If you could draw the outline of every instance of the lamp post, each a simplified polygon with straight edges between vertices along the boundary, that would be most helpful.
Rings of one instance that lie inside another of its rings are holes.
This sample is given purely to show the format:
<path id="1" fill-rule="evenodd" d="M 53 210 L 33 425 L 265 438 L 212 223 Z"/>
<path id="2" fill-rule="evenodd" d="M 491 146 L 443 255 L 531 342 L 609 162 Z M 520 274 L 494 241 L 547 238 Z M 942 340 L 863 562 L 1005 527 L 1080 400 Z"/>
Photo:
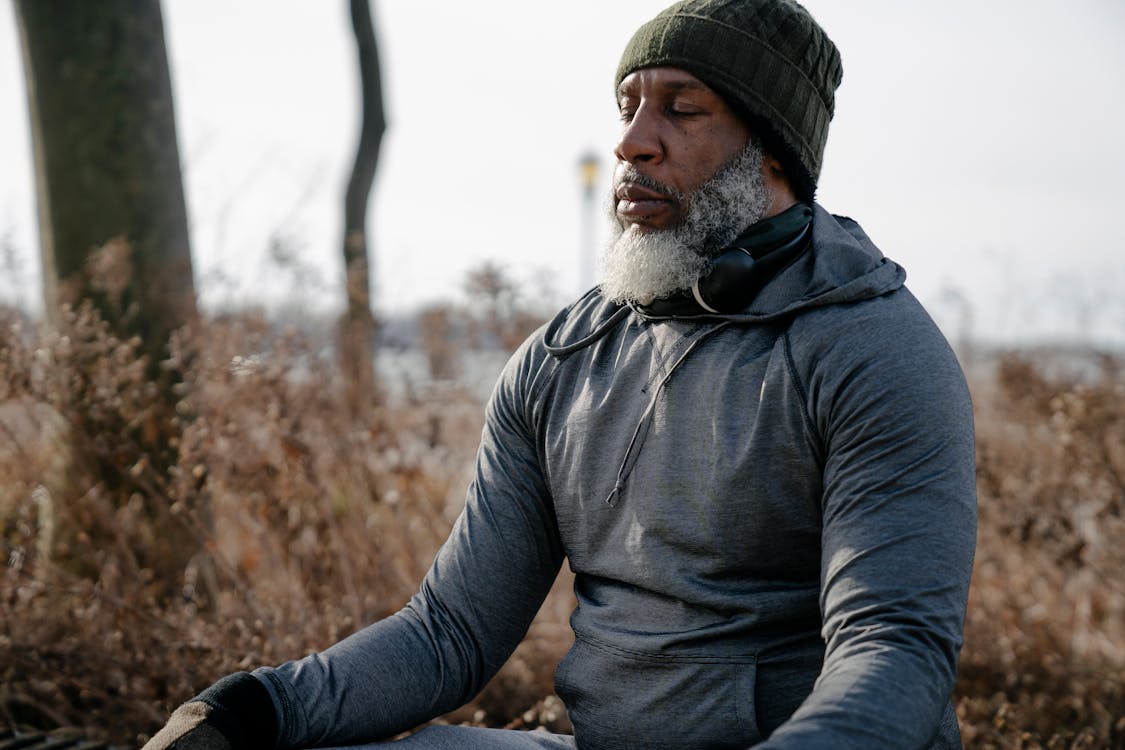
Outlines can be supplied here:
<path id="1" fill-rule="evenodd" d="M 584 292 L 594 284 L 594 266 L 595 246 L 594 237 L 595 193 L 600 163 L 597 154 L 589 149 L 579 160 L 580 177 L 583 191 L 581 220 L 580 225 L 580 292 Z"/>

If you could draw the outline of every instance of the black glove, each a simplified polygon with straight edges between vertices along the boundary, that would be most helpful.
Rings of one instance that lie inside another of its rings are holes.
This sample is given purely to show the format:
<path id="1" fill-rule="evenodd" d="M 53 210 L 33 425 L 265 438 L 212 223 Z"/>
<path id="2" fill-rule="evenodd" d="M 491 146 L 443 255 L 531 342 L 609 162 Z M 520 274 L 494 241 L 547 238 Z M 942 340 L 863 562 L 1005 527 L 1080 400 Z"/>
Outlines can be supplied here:
<path id="1" fill-rule="evenodd" d="M 142 750 L 273 750 L 277 744 L 278 724 L 271 697 L 262 683 L 250 674 L 239 672 L 223 678 L 175 710 L 164 727 L 146 743 Z"/>

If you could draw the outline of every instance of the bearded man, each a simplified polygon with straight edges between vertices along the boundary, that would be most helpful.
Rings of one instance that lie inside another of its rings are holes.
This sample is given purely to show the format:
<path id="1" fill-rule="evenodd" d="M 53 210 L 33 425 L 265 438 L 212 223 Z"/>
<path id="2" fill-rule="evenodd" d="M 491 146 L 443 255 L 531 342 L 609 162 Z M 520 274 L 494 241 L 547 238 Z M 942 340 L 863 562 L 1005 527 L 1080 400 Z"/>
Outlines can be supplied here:
<path id="1" fill-rule="evenodd" d="M 525 633 L 565 558 L 575 574 L 574 645 L 556 671 L 556 689 L 569 711 L 575 736 L 433 726 L 393 744 L 409 748 L 948 748 L 961 746 L 951 701 L 976 535 L 972 412 L 963 376 L 945 340 L 904 285 L 904 270 L 881 254 L 855 222 L 831 215 L 812 201 L 842 68 L 837 49 L 804 9 L 792 0 L 686 0 L 641 27 L 626 49 L 615 79 L 622 122 L 612 204 L 617 234 L 606 255 L 603 281 L 525 342 L 505 369 L 490 401 L 476 471 L 462 514 L 415 597 L 399 612 L 304 660 L 225 678 L 180 709 L 147 748 L 292 748 L 369 743 L 403 732 L 469 701 L 501 666 Z"/>

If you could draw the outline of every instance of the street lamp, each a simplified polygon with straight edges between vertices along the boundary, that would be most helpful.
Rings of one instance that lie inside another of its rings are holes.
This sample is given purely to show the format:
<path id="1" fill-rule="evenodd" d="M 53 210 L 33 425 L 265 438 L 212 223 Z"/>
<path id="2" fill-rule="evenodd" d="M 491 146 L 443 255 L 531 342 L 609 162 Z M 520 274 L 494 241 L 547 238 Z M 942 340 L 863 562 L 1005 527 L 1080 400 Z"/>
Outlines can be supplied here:
<path id="1" fill-rule="evenodd" d="M 581 238 L 580 255 L 580 291 L 584 292 L 594 284 L 594 267 L 595 245 L 594 237 L 595 195 L 600 161 L 595 151 L 589 150 L 579 159 L 580 178 L 583 190 L 582 213 L 580 225 Z"/>

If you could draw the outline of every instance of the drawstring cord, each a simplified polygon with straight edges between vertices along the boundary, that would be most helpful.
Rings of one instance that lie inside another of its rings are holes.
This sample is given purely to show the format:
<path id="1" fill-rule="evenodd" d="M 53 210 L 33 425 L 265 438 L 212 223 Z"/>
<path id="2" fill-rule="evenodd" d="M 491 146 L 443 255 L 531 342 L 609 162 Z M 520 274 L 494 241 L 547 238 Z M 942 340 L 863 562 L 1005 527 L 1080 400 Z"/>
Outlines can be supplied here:
<path id="1" fill-rule="evenodd" d="M 621 306 L 614 314 L 587 336 L 574 343 L 563 346 L 553 346 L 548 343 L 554 336 L 557 329 L 565 318 L 560 315 L 558 323 L 549 327 L 544 331 L 542 339 L 545 350 L 553 356 L 561 358 L 590 345 L 603 337 L 631 312 L 631 308 L 627 306 Z"/>
<path id="2" fill-rule="evenodd" d="M 722 330 L 732 325 L 732 321 L 725 321 L 699 336 L 675 362 L 657 386 L 637 426 L 629 443 L 613 489 L 606 498 L 606 503 L 612 507 L 616 507 L 620 496 L 631 473 L 654 419 L 656 405 L 663 390 L 681 364 L 703 343 Z"/>

